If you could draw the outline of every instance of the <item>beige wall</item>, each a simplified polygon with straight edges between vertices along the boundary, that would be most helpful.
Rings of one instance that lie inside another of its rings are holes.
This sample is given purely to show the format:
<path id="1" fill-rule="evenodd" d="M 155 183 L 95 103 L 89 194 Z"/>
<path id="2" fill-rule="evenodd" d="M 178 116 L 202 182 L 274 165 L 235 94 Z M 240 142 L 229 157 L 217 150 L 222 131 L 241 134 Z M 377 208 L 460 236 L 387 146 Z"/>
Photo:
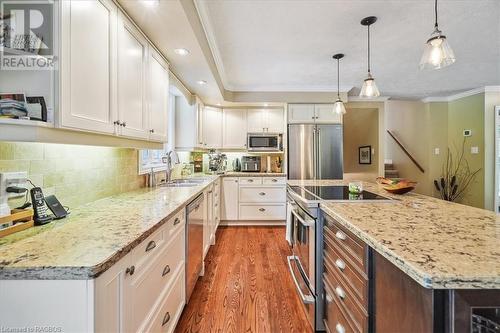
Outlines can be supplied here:
<path id="1" fill-rule="evenodd" d="M 343 119 L 344 127 L 344 173 L 349 174 L 363 174 L 364 179 L 374 181 L 378 175 L 379 153 L 378 130 L 379 132 L 378 109 L 373 109 L 357 108 L 355 109 L 348 109 Z M 358 153 L 359 147 L 368 145 L 372 146 L 372 164 L 368 165 L 359 164 Z"/>
<path id="2" fill-rule="evenodd" d="M 42 187 L 45 195 L 55 194 L 62 204 L 71 208 L 109 196 L 136 189 L 145 185 L 144 176 L 138 176 L 137 170 L 138 166 L 138 150 L 127 148 L 115 148 L 71 145 L 35 143 L 16 143 L 0 142 L 0 172 L 27 171 L 29 178 L 38 186 Z M 25 198 L 11 200 L 10 204 L 12 208 L 23 203 Z"/>
<path id="3" fill-rule="evenodd" d="M 438 197 L 440 196 L 438 191 L 433 187 L 433 181 L 440 178 L 443 170 L 443 164 L 445 163 L 448 146 L 448 102 L 438 102 L 434 103 L 425 103 L 427 122 L 429 131 L 428 134 L 428 141 L 429 145 L 428 150 L 428 161 L 427 180 L 430 184 L 431 189 L 428 194 Z M 439 154 L 434 153 L 436 148 L 439 149 Z"/>
<path id="4" fill-rule="evenodd" d="M 484 171 L 485 182 L 484 185 L 484 201 L 485 199 L 484 207 L 490 210 L 494 210 L 495 196 L 495 116 L 494 112 L 495 106 L 500 106 L 500 92 L 498 91 L 485 92 L 485 95 L 484 136 L 485 134 L 484 149 L 485 158 Z"/>

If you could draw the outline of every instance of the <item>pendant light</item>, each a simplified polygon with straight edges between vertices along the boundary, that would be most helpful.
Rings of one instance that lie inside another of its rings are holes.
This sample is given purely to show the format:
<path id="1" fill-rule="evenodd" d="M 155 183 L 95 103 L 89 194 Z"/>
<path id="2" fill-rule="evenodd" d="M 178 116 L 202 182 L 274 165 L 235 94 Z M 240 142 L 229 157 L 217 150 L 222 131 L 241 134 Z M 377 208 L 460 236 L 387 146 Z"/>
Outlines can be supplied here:
<path id="1" fill-rule="evenodd" d="M 420 69 L 439 69 L 450 65 L 454 63 L 456 59 L 453 51 L 448 43 L 445 35 L 443 35 L 441 30 L 439 30 L 438 25 L 437 0 L 435 0 L 435 4 L 434 8 L 435 14 L 435 19 L 434 30 L 431 35 L 431 37 L 427 40 L 423 54 L 420 63 Z"/>
<path id="2" fill-rule="evenodd" d="M 340 70 L 339 72 L 340 66 L 340 61 L 344 56 L 344 54 L 336 54 L 332 57 L 337 60 L 337 100 L 335 101 L 333 109 L 335 113 L 340 115 L 346 113 L 346 110 L 343 102 L 340 97 Z"/>
<path id="3" fill-rule="evenodd" d="M 370 26 L 377 21 L 377 17 L 371 16 L 363 19 L 360 23 L 364 26 L 367 26 L 368 36 L 368 75 L 364 82 L 359 96 L 366 98 L 371 98 L 380 96 L 380 93 L 375 82 L 375 80 L 371 74 L 370 61 Z"/>

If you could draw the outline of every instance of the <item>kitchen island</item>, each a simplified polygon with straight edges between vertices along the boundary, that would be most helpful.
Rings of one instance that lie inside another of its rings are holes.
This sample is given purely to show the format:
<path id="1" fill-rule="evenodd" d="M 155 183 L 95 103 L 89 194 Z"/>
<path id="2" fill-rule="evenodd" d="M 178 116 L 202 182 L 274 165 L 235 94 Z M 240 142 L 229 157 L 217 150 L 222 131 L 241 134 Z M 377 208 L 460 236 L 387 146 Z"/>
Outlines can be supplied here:
<path id="1" fill-rule="evenodd" d="M 500 307 L 500 219 L 495 213 L 412 193 L 400 196 L 389 194 L 376 184 L 363 183 L 364 190 L 387 197 L 394 200 L 375 202 L 336 202 L 319 200 L 322 214 L 325 253 L 324 274 L 326 297 L 325 319 L 331 331 L 423 332 L 440 331 L 469 332 L 472 322 L 484 313 L 478 308 Z M 341 181 L 289 181 L 289 185 L 305 186 L 348 185 Z"/>

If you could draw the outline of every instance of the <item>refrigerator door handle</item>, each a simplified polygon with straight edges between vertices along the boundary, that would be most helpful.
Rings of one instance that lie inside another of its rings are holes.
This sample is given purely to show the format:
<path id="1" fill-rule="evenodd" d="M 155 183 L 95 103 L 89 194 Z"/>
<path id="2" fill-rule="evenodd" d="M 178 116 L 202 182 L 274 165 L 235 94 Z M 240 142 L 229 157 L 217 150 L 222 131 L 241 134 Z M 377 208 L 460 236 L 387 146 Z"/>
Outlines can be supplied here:
<path id="1" fill-rule="evenodd" d="M 317 141 L 316 143 L 317 138 L 316 127 L 314 127 L 313 130 L 313 145 L 312 149 L 313 153 L 313 179 L 317 179 Z"/>
<path id="2" fill-rule="evenodd" d="M 321 150 L 321 129 L 319 128 L 317 128 L 317 142 L 318 150 L 317 157 L 317 167 L 318 173 L 317 171 L 318 177 L 316 178 L 321 179 L 322 179 L 321 170 L 322 166 L 321 157 L 322 148 Z"/>

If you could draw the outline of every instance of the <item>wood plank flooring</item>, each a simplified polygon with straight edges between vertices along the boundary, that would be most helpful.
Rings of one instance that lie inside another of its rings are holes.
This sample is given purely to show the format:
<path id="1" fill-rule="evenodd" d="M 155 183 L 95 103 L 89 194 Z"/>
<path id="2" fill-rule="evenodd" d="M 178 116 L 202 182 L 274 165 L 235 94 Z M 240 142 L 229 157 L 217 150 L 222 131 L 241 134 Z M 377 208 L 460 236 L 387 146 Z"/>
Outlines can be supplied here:
<path id="1" fill-rule="evenodd" d="M 188 304 L 185 308 L 176 329 L 176 333 L 193 332 L 249 333 L 282 332 L 312 332 L 288 268 L 286 257 L 291 251 L 285 239 L 285 227 L 239 227 L 220 227 L 217 232 L 216 245 L 212 246 L 205 260 L 205 275 L 199 279 Z"/>

